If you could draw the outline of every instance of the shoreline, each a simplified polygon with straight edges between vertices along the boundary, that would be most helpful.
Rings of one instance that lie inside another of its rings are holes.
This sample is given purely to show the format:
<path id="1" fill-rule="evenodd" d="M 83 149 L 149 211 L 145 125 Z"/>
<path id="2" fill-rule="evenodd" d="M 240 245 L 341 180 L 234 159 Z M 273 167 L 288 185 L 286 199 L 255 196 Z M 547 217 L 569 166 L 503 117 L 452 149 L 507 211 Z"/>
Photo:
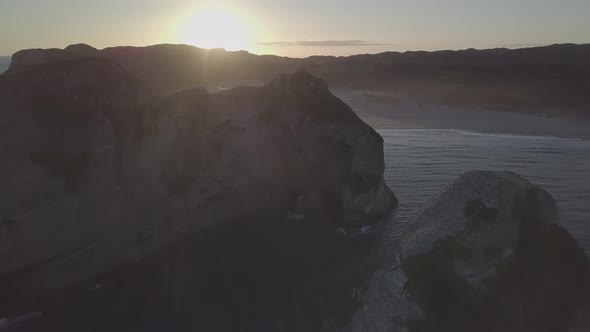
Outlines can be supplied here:
<path id="1" fill-rule="evenodd" d="M 353 89 L 337 87 L 330 89 L 333 94 L 350 106 L 361 119 L 376 130 L 391 129 L 433 129 L 456 130 L 476 133 L 533 136 L 590 140 L 590 118 L 560 117 L 548 117 L 541 113 L 531 113 L 531 110 L 489 105 L 474 105 L 468 106 L 447 104 L 413 96 L 393 90 Z M 215 93 L 227 90 L 238 86 L 262 86 L 265 82 L 255 81 L 232 81 L 212 83 L 206 86 L 209 93 Z"/>
<path id="2" fill-rule="evenodd" d="M 392 130 L 393 131 L 438 131 L 436 130 L 445 131 L 455 131 L 461 133 L 477 135 L 489 135 L 508 136 L 528 138 L 540 138 L 563 139 L 573 140 L 588 141 L 590 140 L 590 136 L 582 137 L 572 136 L 568 136 L 556 134 L 523 133 L 521 132 L 500 132 L 484 131 L 468 129 L 448 128 L 410 128 L 388 127 L 377 127 L 373 126 L 374 129 L 378 131 Z"/>
<path id="3" fill-rule="evenodd" d="M 332 92 L 352 108 L 362 120 L 377 130 L 386 129 L 436 129 L 457 130 L 488 134 L 502 134 L 564 138 L 573 138 L 585 140 L 590 140 L 590 119 L 580 118 L 550 117 L 512 110 L 493 110 L 488 105 L 476 106 L 464 106 L 446 105 L 412 97 L 392 91 L 380 91 L 346 90 L 336 89 Z"/>

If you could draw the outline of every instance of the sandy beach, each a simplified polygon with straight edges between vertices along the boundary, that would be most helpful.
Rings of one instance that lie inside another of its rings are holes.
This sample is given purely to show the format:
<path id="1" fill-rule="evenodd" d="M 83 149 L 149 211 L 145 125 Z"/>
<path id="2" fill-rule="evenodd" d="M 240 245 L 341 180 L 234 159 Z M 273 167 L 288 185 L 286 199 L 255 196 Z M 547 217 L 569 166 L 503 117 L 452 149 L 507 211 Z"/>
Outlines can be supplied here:
<path id="1" fill-rule="evenodd" d="M 478 107 L 470 107 L 440 104 L 422 100 L 393 91 L 367 91 L 336 89 L 332 89 L 333 93 L 345 102 L 366 122 L 377 129 L 453 129 L 466 130 L 489 133 L 497 133 L 573 137 L 590 139 L 590 119 L 560 118 L 525 113 L 514 111 L 496 110 L 491 106 L 482 105 Z"/>
<path id="2" fill-rule="evenodd" d="M 336 88 L 330 88 L 331 92 L 347 104 L 367 123 L 377 129 L 454 129 L 490 133 L 515 134 L 581 138 L 590 139 L 590 119 L 576 118 L 547 117 L 540 113 L 534 114 L 525 110 L 511 109 L 500 110 L 497 106 L 490 105 L 468 106 L 448 105 L 414 97 L 398 91 L 370 90 L 355 90 Z M 212 94 L 243 85 L 254 86 L 261 86 L 268 82 L 250 81 L 232 81 L 230 82 L 220 82 L 208 85 L 207 90 Z"/>

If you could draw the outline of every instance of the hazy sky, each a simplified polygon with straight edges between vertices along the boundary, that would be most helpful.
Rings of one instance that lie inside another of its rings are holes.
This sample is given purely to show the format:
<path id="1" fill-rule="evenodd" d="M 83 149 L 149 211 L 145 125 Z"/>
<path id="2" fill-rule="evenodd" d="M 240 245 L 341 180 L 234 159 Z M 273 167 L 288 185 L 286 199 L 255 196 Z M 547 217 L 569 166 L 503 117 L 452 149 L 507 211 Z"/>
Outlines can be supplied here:
<path id="1" fill-rule="evenodd" d="M 305 56 L 313 54 L 343 55 L 398 50 L 484 48 L 504 46 L 515 47 L 568 42 L 582 43 L 590 41 L 590 0 L 307 0 L 229 0 L 225 1 L 153 0 L 0 0 L 0 55 L 9 55 L 20 49 L 57 47 L 61 48 L 73 43 L 84 42 L 99 48 L 120 45 L 147 45 L 159 43 L 188 43 L 206 47 L 223 46 L 229 49 L 245 48 L 254 53 L 269 53 L 292 56 Z"/>

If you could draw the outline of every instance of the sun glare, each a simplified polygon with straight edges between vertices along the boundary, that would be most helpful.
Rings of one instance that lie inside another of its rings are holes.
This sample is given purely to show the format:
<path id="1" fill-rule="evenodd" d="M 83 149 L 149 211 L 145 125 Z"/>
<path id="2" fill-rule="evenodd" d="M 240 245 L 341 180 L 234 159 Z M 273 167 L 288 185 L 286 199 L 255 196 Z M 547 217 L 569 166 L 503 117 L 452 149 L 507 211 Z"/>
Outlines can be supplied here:
<path id="1" fill-rule="evenodd" d="M 193 15 L 187 18 L 180 31 L 180 38 L 181 42 L 203 48 L 223 48 L 234 51 L 239 50 L 249 50 L 252 37 L 250 28 L 243 18 L 232 11 L 228 9 L 220 7 L 209 7 L 200 9 Z"/>

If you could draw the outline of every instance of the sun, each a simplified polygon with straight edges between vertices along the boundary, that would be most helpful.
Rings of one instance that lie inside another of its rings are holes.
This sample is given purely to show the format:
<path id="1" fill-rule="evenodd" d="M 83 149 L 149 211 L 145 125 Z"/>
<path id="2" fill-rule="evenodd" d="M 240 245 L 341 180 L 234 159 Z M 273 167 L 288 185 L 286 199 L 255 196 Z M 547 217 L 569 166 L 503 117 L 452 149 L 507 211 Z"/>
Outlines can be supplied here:
<path id="1" fill-rule="evenodd" d="M 250 40 L 252 40 L 251 30 L 245 20 L 230 9 L 219 7 L 208 7 L 199 9 L 192 15 L 185 20 L 180 29 L 180 42 L 203 48 L 223 48 L 230 51 L 245 50 L 249 50 L 250 46 Z"/>

